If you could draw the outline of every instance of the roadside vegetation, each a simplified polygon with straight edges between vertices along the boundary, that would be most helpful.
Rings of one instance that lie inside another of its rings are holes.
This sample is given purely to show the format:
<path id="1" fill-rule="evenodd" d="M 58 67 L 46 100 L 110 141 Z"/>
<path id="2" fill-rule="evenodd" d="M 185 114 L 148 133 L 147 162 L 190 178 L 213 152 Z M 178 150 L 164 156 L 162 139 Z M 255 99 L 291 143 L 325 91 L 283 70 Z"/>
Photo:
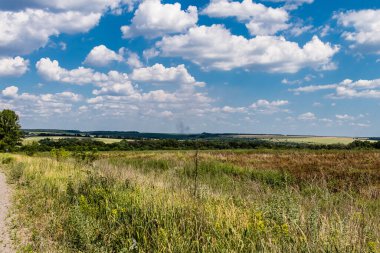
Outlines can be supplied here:
<path id="1" fill-rule="evenodd" d="M 16 231 L 23 231 L 26 240 L 20 240 L 20 250 L 27 252 L 229 252 L 380 252 L 380 152 L 375 150 L 271 150 L 265 149 L 251 150 L 199 151 L 162 151 L 98 152 L 94 151 L 72 152 L 57 149 L 47 153 L 35 153 L 33 157 L 21 154 L 2 154 L 0 160 L 9 180 L 16 185 Z"/>

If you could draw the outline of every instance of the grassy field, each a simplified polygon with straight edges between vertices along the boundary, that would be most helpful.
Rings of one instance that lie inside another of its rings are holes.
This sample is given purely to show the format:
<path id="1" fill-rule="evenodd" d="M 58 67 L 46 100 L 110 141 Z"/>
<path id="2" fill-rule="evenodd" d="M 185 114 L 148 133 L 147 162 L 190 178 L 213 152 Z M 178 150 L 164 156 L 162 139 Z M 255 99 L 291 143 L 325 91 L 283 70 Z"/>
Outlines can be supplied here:
<path id="1" fill-rule="evenodd" d="M 232 135 L 228 137 L 236 139 L 246 139 L 253 138 L 270 141 L 277 142 L 293 142 L 297 143 L 320 144 L 348 144 L 356 140 L 356 138 L 350 137 L 333 137 L 313 136 L 307 137 L 309 136 L 288 136 L 266 135 Z M 44 137 L 38 136 L 34 136 L 32 137 L 28 137 L 23 140 L 23 145 L 31 144 L 33 142 L 37 142 L 40 140 L 45 138 L 56 139 L 56 140 L 64 138 L 87 138 L 85 137 L 65 136 L 48 136 Z M 121 141 L 121 139 L 105 138 L 87 137 L 95 140 L 101 141 L 105 143 L 113 143 Z M 364 137 L 360 140 L 366 140 Z"/>
<path id="2" fill-rule="evenodd" d="M 292 142 L 301 143 L 320 144 L 348 144 L 354 141 L 356 139 L 349 137 L 294 137 L 292 138 L 276 138 L 266 139 L 264 140 L 269 140 L 277 142 Z"/>
<path id="3" fill-rule="evenodd" d="M 117 152 L 101 153 L 100 159 L 92 164 L 84 164 L 69 158 L 57 161 L 44 154 L 34 157 L 19 155 L 1 155 L 2 166 L 16 190 L 15 227 L 19 238 L 21 252 L 224 252 L 380 252 L 380 151 L 309 151 L 239 150 L 234 151 L 200 151 L 197 159 L 194 151 L 169 151 Z"/>
<path id="4" fill-rule="evenodd" d="M 294 142 L 299 143 L 320 144 L 348 144 L 352 142 L 357 139 L 352 137 L 327 136 L 298 136 L 294 135 L 290 136 L 284 135 L 257 135 L 253 134 L 251 135 L 232 135 L 231 137 L 243 139 L 250 138 L 254 138 L 271 141 L 278 142 Z M 366 140 L 366 138 L 358 138 L 362 140 Z"/>
<path id="5" fill-rule="evenodd" d="M 33 142 L 37 142 L 43 139 L 48 138 L 56 140 L 66 138 L 90 138 L 93 140 L 101 141 L 105 143 L 113 143 L 121 141 L 121 139 L 105 138 L 101 138 L 83 137 L 77 137 L 63 136 L 65 137 L 57 136 L 48 136 L 44 137 L 40 136 L 34 136 L 32 137 L 28 137 L 23 139 L 23 145 L 27 145 L 33 143 Z"/>

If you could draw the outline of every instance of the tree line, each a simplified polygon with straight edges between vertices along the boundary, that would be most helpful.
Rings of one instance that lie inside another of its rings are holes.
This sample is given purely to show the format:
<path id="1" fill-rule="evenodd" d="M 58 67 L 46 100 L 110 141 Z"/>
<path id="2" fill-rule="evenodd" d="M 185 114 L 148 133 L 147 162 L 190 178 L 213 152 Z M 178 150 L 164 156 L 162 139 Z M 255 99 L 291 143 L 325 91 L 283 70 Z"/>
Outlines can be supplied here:
<path id="1" fill-rule="evenodd" d="M 37 152 L 50 152 L 58 149 L 76 152 L 83 151 L 91 151 L 95 150 L 102 151 L 120 151 L 143 150 L 192 150 L 196 149 L 207 150 L 240 149 L 299 149 L 322 150 L 330 150 L 334 149 L 339 150 L 362 149 L 380 149 L 380 141 L 374 142 L 357 140 L 347 145 L 341 144 L 317 144 L 286 142 L 275 142 L 258 139 L 240 140 L 242 139 L 201 139 L 184 140 L 172 139 L 151 139 L 135 140 L 131 141 L 127 140 L 123 140 L 113 143 L 107 143 L 89 138 L 66 138 L 55 140 L 49 138 L 41 139 L 40 141 L 25 145 L 22 145 L 22 141 L 23 133 L 22 133 L 18 115 L 12 110 L 6 109 L 0 112 L 0 150 L 5 151 L 21 151 L 30 154 Z"/>
<path id="2" fill-rule="evenodd" d="M 117 151 L 150 150 L 193 150 L 197 149 L 204 150 L 246 149 L 298 149 L 321 150 L 342 150 L 365 149 L 380 149 L 380 141 L 378 142 L 360 141 L 358 140 L 346 145 L 342 144 L 316 144 L 285 142 L 274 142 L 263 140 L 237 140 L 233 139 L 229 140 L 177 140 L 173 139 L 157 140 L 132 140 L 134 141 L 123 140 L 119 142 L 111 143 L 106 143 L 89 138 L 85 139 L 75 138 L 70 138 L 55 140 L 47 138 L 34 143 L 20 147 L 19 151 L 30 152 L 46 152 L 55 149 L 63 149 L 69 151 L 76 151 L 80 150 L 85 151 L 90 151 L 94 150 L 103 151 Z"/>

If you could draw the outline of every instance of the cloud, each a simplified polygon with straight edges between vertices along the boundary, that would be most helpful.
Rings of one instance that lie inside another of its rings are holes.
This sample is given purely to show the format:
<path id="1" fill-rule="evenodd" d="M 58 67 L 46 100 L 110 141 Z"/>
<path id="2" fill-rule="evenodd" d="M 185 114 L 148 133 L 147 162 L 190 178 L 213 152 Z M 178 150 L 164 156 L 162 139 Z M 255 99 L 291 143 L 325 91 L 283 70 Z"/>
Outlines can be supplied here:
<path id="1" fill-rule="evenodd" d="M 150 67 L 134 69 L 131 75 L 131 79 L 127 74 L 114 71 L 109 71 L 106 75 L 105 73 L 97 72 L 90 68 L 80 67 L 76 69 L 69 70 L 61 67 L 58 61 L 47 58 L 41 58 L 36 64 L 37 72 L 46 80 L 79 85 L 92 84 L 101 88 L 93 91 L 94 96 L 95 95 L 131 96 L 135 99 L 144 99 L 147 97 L 153 98 L 157 95 L 162 95 L 162 91 L 156 91 L 159 93 L 153 93 L 141 94 L 137 91 L 132 83 L 132 80 L 143 82 L 158 83 L 178 83 L 182 88 L 186 88 L 181 92 L 184 94 L 176 94 L 181 96 L 186 93 L 193 94 L 195 86 L 203 87 L 205 83 L 196 81 L 194 77 L 190 75 L 184 65 L 180 65 L 176 67 L 167 68 L 160 64 L 155 64 L 154 66 Z"/>
<path id="2" fill-rule="evenodd" d="M 107 74 L 94 71 L 93 69 L 81 67 L 70 70 L 61 67 L 58 61 L 47 58 L 42 58 L 36 65 L 37 70 L 40 75 L 47 80 L 80 85 L 93 85 L 97 87 L 92 92 L 96 97 L 87 99 L 89 108 L 106 113 L 107 110 L 111 110 L 115 114 L 120 115 L 122 109 L 128 110 L 132 108 L 143 113 L 150 112 L 156 112 L 158 116 L 160 111 L 170 111 L 174 114 L 183 113 L 183 111 L 207 107 L 212 100 L 205 92 L 199 92 L 195 89 L 201 86 L 205 83 L 198 82 L 189 74 L 184 66 L 180 65 L 176 67 L 166 68 L 162 64 L 157 64 L 151 67 L 136 69 L 132 74 L 136 80 L 143 82 L 158 83 L 166 82 L 173 83 L 178 82 L 179 87 L 173 91 L 157 90 L 153 89 L 145 91 L 138 89 L 127 74 L 114 71 L 109 71 Z"/>
<path id="3" fill-rule="evenodd" d="M 270 0 L 268 1 L 275 2 L 280 2 L 285 3 L 285 4 L 284 8 L 289 10 L 293 10 L 298 8 L 300 6 L 304 4 L 311 4 L 315 1 L 313 0 Z"/>
<path id="4" fill-rule="evenodd" d="M 313 26 L 311 25 L 303 25 L 302 23 L 298 23 L 300 24 L 293 25 L 289 32 L 290 32 L 290 34 L 296 37 L 297 37 L 306 32 L 311 30 L 312 28 L 313 30 Z"/>
<path id="5" fill-rule="evenodd" d="M 46 9 L 53 12 L 66 11 L 94 12 L 103 12 L 109 10 L 120 8 L 122 4 L 131 5 L 135 2 L 134 1 L 128 0 L 74 0 L 64 0 L 66 1 L 58 0 L 14 0 L 10 1 L 0 1 L 0 9 L 13 10 L 22 10 L 27 8 L 40 9 Z"/>
<path id="6" fill-rule="evenodd" d="M 128 55 L 127 59 L 127 63 L 130 67 L 135 68 L 139 68 L 143 67 L 143 63 L 140 60 L 140 58 L 138 54 L 131 52 L 129 52 Z"/>
<path id="7" fill-rule="evenodd" d="M 35 95 L 27 93 L 18 94 L 19 88 L 15 86 L 10 86 L 5 88 L 5 89 L 1 91 L 1 94 L 5 97 L 13 99 L 24 100 L 36 101 L 39 100 L 46 102 L 56 102 L 57 100 L 61 101 L 72 102 L 78 102 L 82 100 L 82 96 L 78 94 L 71 92 L 67 91 L 53 94 L 43 94 Z"/>
<path id="8" fill-rule="evenodd" d="M 380 79 L 366 80 L 361 80 L 355 81 L 348 79 L 346 79 L 339 83 L 323 85 L 313 85 L 301 87 L 294 89 L 288 90 L 297 94 L 314 92 L 322 90 L 335 90 L 335 94 L 329 94 L 328 97 L 333 99 L 346 98 L 380 98 Z"/>
<path id="9" fill-rule="evenodd" d="M 228 0 L 212 0 L 210 4 L 201 12 L 211 17 L 225 18 L 226 17 L 236 17 L 240 22 L 244 22 L 251 35 L 273 35 L 280 31 L 285 30 L 289 28 L 289 24 L 287 24 L 289 17 L 287 11 L 281 8 L 275 8 L 267 7 L 260 3 L 253 3 L 252 0 L 244 0 L 240 2 Z"/>
<path id="10" fill-rule="evenodd" d="M 56 81 L 66 83 L 74 84 L 78 85 L 93 84 L 97 86 L 103 86 L 112 83 L 122 82 L 130 79 L 127 74 L 116 72 L 118 71 L 110 71 L 106 74 L 99 72 L 94 71 L 93 69 L 89 68 L 80 67 L 76 69 L 70 70 L 60 67 L 58 60 L 53 60 L 53 61 L 49 58 L 41 58 L 36 64 L 37 72 L 45 79 L 51 81 Z"/>
<path id="11" fill-rule="evenodd" d="M 370 90 L 368 89 L 360 91 L 357 90 L 349 87 L 337 87 L 336 92 L 337 93 L 330 96 L 332 98 L 376 98 L 376 99 L 380 98 L 380 90 Z"/>
<path id="12" fill-rule="evenodd" d="M 108 65 L 114 61 L 120 62 L 123 61 L 123 56 L 109 49 L 104 45 L 101 45 L 94 47 L 87 56 L 84 62 L 85 64 L 93 66 L 103 67 Z"/>
<path id="13" fill-rule="evenodd" d="M 233 35 L 226 28 L 221 25 L 212 25 L 211 27 L 203 26 L 191 28 L 186 34 L 166 37 L 156 43 L 156 47 L 160 50 L 162 56 L 171 57 L 181 57 L 201 66 L 206 69 L 211 69 L 230 70 L 236 68 L 245 68 L 273 72 L 294 73 L 298 71 L 302 68 L 309 67 L 316 69 L 322 69 L 331 63 L 331 59 L 339 50 L 339 46 L 333 46 L 328 43 L 323 43 L 316 35 L 301 48 L 294 42 L 286 41 L 283 37 L 267 36 L 258 36 L 251 39 L 247 39 L 242 36 Z"/>
<path id="14" fill-rule="evenodd" d="M 110 84 L 101 88 L 102 89 L 94 90 L 93 93 L 95 95 L 113 95 L 118 96 L 127 95 L 131 95 L 136 94 L 136 92 L 130 81 L 125 81 L 127 82 L 120 83 L 116 83 Z"/>
<path id="15" fill-rule="evenodd" d="M 281 111 L 286 111 L 288 110 L 284 109 L 281 108 L 289 104 L 289 101 L 285 100 L 268 101 L 268 100 L 261 99 L 251 105 L 250 108 L 258 112 L 264 113 L 266 114 L 270 114 Z"/>
<path id="16" fill-rule="evenodd" d="M 154 48 L 149 48 L 151 49 L 147 49 L 143 51 L 143 56 L 147 62 L 148 60 L 149 62 L 150 57 L 151 58 L 157 57 L 160 53 L 159 51 Z"/>
<path id="17" fill-rule="evenodd" d="M 235 107 L 226 105 L 227 106 L 217 107 L 211 107 L 203 111 L 202 113 L 207 114 L 216 113 L 229 114 L 233 114 L 240 113 L 247 114 L 249 115 L 253 113 L 266 114 L 272 114 L 280 112 L 287 112 L 289 111 L 283 107 L 287 106 L 290 102 L 286 100 L 282 100 L 270 101 L 264 99 L 260 99 L 248 106 Z"/>
<path id="18" fill-rule="evenodd" d="M 247 111 L 245 107 L 237 107 L 225 106 L 221 108 L 221 111 L 227 113 L 242 113 Z"/>
<path id="19" fill-rule="evenodd" d="M 30 9 L 15 12 L 5 11 L 0 11 L 0 23 L 2 24 L 0 27 L 0 55 L 28 54 L 37 49 L 46 45 L 50 38 L 48 37 L 62 33 L 72 34 L 86 32 L 96 25 L 97 25 L 102 13 L 90 13 L 86 14 L 80 12 L 70 11 L 59 13 L 48 12 L 44 10 Z"/>
<path id="20" fill-rule="evenodd" d="M 83 63 L 88 65 L 100 67 L 104 67 L 109 65 L 113 62 L 124 62 L 128 65 L 133 68 L 140 68 L 144 65 L 140 60 L 139 55 L 123 47 L 116 52 L 107 48 L 107 47 L 103 45 L 95 46 L 88 55 Z"/>
<path id="21" fill-rule="evenodd" d="M 297 94 L 302 93 L 302 92 L 307 93 L 314 92 L 322 90 L 328 90 L 336 88 L 337 86 L 336 84 L 332 84 L 330 85 L 313 85 L 305 86 L 293 89 L 289 89 L 289 91 L 292 91 Z"/>
<path id="22" fill-rule="evenodd" d="M 0 57 L 0 76 L 20 76 L 26 73 L 28 70 L 29 61 L 21 57 L 13 57 L 15 58 L 7 57 Z"/>
<path id="23" fill-rule="evenodd" d="M 365 49 L 365 52 L 373 52 L 380 55 L 380 21 L 379 17 L 380 13 L 380 10 L 367 9 L 367 10 L 340 12 L 334 16 L 340 26 L 353 29 L 353 31 L 345 31 L 342 35 L 346 40 L 352 42 L 352 48 L 361 48 Z"/>
<path id="24" fill-rule="evenodd" d="M 185 31 L 196 24 L 198 20 L 198 14 L 196 6 L 189 6 L 186 11 L 181 10 L 181 3 L 167 4 L 161 4 L 161 0 L 145 0 L 140 4 L 133 17 L 131 25 L 120 27 L 124 38 L 130 38 L 139 36 L 143 36 L 147 38 L 153 38 L 162 36 L 166 34 L 180 33 Z"/>
<path id="25" fill-rule="evenodd" d="M 338 114 L 334 116 L 339 120 L 355 120 L 355 117 L 347 114 Z"/>
<path id="26" fill-rule="evenodd" d="M 2 89 L 2 95 L 9 98 L 15 98 L 17 95 L 18 91 L 18 87 L 14 86 L 8 86 L 10 87 L 6 87 L 3 91 Z"/>
<path id="27" fill-rule="evenodd" d="M 350 126 L 354 126 L 358 127 L 367 128 L 371 126 L 371 124 L 359 123 L 350 123 Z"/>
<path id="28" fill-rule="evenodd" d="M 298 116 L 298 119 L 304 121 L 313 121 L 317 119 L 314 113 L 310 112 L 308 112 L 303 114 L 302 114 Z"/>
<path id="29" fill-rule="evenodd" d="M 114 71 L 110 71 L 106 73 L 97 72 L 90 68 L 81 67 L 74 69 L 66 69 L 60 66 L 58 61 L 47 58 L 42 58 L 36 64 L 37 71 L 45 80 L 80 85 L 91 85 L 96 86 L 91 94 L 95 95 L 84 100 L 85 104 L 78 105 L 77 112 L 81 113 L 85 112 L 90 115 L 95 115 L 111 117 L 120 117 L 133 114 L 141 118 L 156 118 L 179 119 L 185 116 L 189 118 L 200 117 L 219 117 L 223 118 L 225 114 L 250 114 L 254 113 L 269 114 L 288 111 L 285 107 L 289 102 L 285 100 L 268 101 L 266 100 L 259 100 L 247 107 L 234 107 L 230 106 L 214 107 L 213 104 L 215 100 L 209 97 L 206 91 L 201 88 L 206 84 L 197 81 L 188 71 L 184 65 L 168 67 L 158 63 L 152 66 L 134 69 L 130 75 Z M 161 89 L 156 89 L 157 85 L 163 84 L 176 84 L 170 86 L 169 90 Z M 49 101 L 58 98 L 57 94 L 41 96 L 46 101 L 51 97 Z M 67 93 L 62 93 L 59 98 L 66 97 L 70 97 L 74 100 L 74 96 Z M 144 89 L 139 88 L 134 82 L 144 83 Z M 18 100 L 21 97 L 34 96 L 29 94 L 16 95 Z M 17 91 L 8 90 L 8 94 L 17 94 Z"/>
<path id="30" fill-rule="evenodd" d="M 0 55 L 4 55 L 11 56 L 28 54 L 38 49 L 47 45 L 50 37 L 57 36 L 62 33 L 69 34 L 83 33 L 87 32 L 98 24 L 102 15 L 106 12 L 110 12 L 116 14 L 120 14 L 127 6 L 130 10 L 137 0 L 35 0 L 13 0 L 11 1 L 0 1 L 0 37 Z"/>
<path id="31" fill-rule="evenodd" d="M 293 85 L 297 84 L 299 85 L 305 82 L 309 82 L 314 79 L 316 78 L 316 76 L 309 74 L 310 75 L 306 75 L 304 78 L 300 79 L 293 80 L 289 80 L 286 78 L 285 78 L 280 82 L 283 84 L 289 85 Z"/>
<path id="32" fill-rule="evenodd" d="M 53 94 L 48 93 L 46 94 L 41 94 L 37 95 L 28 93 L 18 93 L 19 89 L 15 86 L 10 86 L 1 91 L 0 100 L 0 104 L 3 104 L 5 108 L 16 110 L 22 117 L 27 118 L 42 117 L 46 117 L 58 114 L 66 114 L 72 111 L 73 105 L 77 103 L 82 100 L 82 96 L 78 94 L 71 92 L 67 91 Z"/>
<path id="33" fill-rule="evenodd" d="M 134 69 L 131 75 L 131 78 L 136 81 L 148 82 L 157 83 L 173 83 L 198 86 L 201 87 L 205 86 L 205 82 L 197 82 L 194 77 L 190 75 L 184 65 L 179 65 L 175 67 L 171 67 L 167 68 L 161 64 L 156 64 L 152 66 L 144 68 Z"/>
<path id="34" fill-rule="evenodd" d="M 76 69 L 68 70 L 60 67 L 59 62 L 55 60 L 53 61 L 48 58 L 41 58 L 36 64 L 37 72 L 46 80 L 79 85 L 94 85 L 101 88 L 93 90 L 93 95 L 117 95 L 140 96 L 133 85 L 127 74 L 114 71 L 109 71 L 106 75 L 105 73 L 97 72 L 90 68 L 80 67 Z"/>

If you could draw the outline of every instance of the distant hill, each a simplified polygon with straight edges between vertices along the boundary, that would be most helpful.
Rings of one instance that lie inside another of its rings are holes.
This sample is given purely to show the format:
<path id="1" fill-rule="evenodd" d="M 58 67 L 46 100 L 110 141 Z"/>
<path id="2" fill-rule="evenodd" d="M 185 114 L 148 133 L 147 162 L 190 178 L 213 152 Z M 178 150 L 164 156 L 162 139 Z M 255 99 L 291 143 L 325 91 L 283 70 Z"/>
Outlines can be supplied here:
<path id="1" fill-rule="evenodd" d="M 143 133 L 135 131 L 90 131 L 68 130 L 46 129 L 23 129 L 26 137 L 37 136 L 45 137 L 52 136 L 59 136 L 66 137 L 70 136 L 85 137 L 108 138 L 125 139 L 175 139 L 179 140 L 196 139 L 203 139 L 226 138 L 233 138 L 238 135 L 239 136 L 241 134 L 229 133 L 215 134 L 211 133 L 189 134 L 163 133 Z"/>
<path id="2" fill-rule="evenodd" d="M 234 133 L 208 133 L 190 134 L 168 133 L 149 133 L 134 131 L 86 131 L 72 130 L 50 129 L 23 129 L 26 137 L 88 137 L 99 138 L 122 139 L 142 140 L 145 139 L 172 139 L 181 140 L 204 139 L 243 139 L 248 140 L 261 139 L 275 141 L 307 142 L 326 143 L 349 143 L 356 139 L 359 140 L 369 140 L 373 141 L 380 140 L 380 137 L 363 137 L 359 138 L 351 137 L 317 136 L 309 135 L 294 135 L 272 134 L 256 134 Z"/>

